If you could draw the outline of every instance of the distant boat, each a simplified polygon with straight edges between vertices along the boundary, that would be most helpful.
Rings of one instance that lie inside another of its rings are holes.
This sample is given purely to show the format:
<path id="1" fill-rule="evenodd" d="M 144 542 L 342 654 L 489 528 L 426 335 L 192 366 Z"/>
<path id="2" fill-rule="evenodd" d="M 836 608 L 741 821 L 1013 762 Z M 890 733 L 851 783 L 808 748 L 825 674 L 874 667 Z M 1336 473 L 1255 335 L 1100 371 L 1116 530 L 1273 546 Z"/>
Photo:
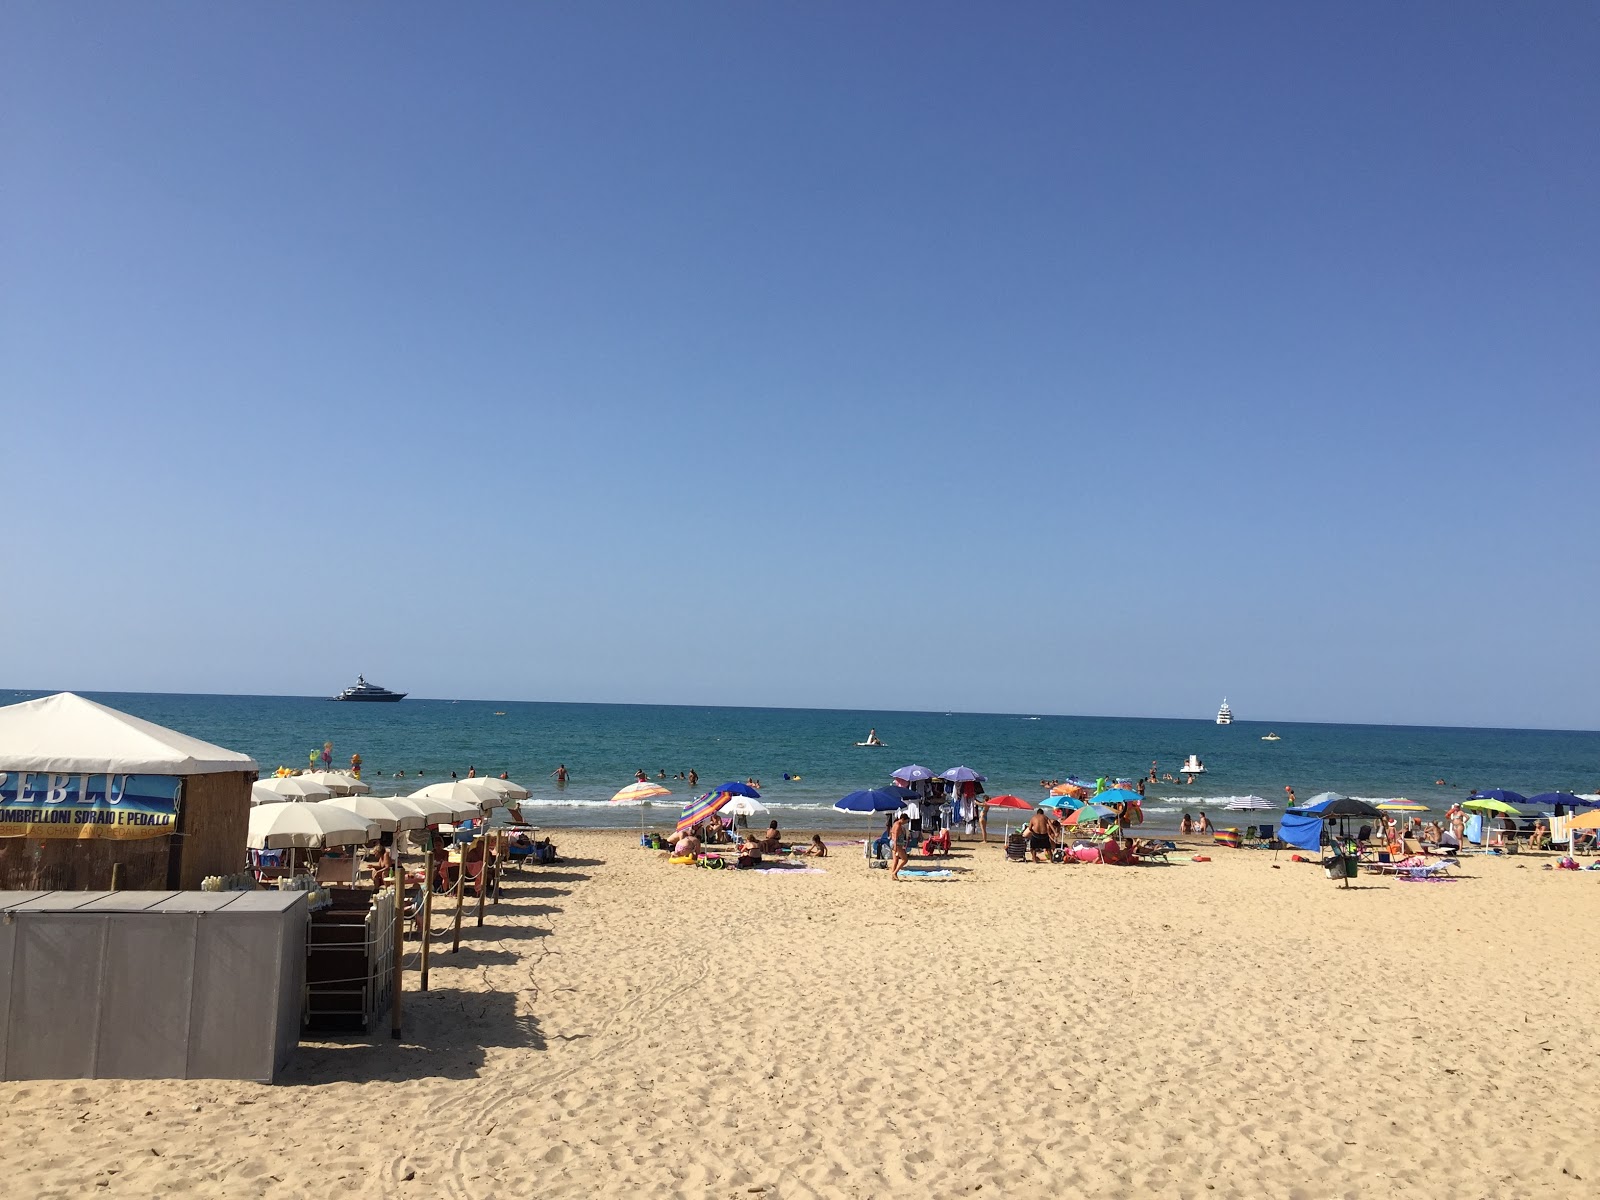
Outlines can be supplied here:
<path id="1" fill-rule="evenodd" d="M 1224 699 L 1217 713 L 1216 722 L 1219 725 L 1226 725 L 1231 724 L 1233 719 L 1232 714 L 1226 699 Z"/>
<path id="2" fill-rule="evenodd" d="M 396 702 L 404 698 L 406 694 L 394 692 L 366 682 L 363 675 L 358 675 L 358 682 L 330 699 L 338 701 L 377 702 Z"/>
<path id="3" fill-rule="evenodd" d="M 1281 740 L 1280 736 L 1273 732 L 1269 732 L 1268 734 L 1262 736 L 1261 740 L 1275 742 Z"/>
<path id="4" fill-rule="evenodd" d="M 1179 769 L 1181 773 L 1196 775 L 1206 772 L 1203 763 L 1196 754 L 1190 754 Z"/>

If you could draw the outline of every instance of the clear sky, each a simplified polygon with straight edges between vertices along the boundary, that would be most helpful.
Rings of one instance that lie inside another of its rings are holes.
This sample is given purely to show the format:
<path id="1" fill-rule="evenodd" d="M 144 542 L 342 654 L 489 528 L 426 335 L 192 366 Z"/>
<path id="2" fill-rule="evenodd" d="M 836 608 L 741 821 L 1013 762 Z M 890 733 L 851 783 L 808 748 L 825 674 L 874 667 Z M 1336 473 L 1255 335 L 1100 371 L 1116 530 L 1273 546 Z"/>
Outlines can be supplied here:
<path id="1" fill-rule="evenodd" d="M 0 686 L 325 694 L 366 676 L 422 696 L 1207 716 L 1226 695 L 1241 718 L 1600 728 L 1600 8 L 1593 3 L 1017 4 L 8 3 L 0 9 Z"/>

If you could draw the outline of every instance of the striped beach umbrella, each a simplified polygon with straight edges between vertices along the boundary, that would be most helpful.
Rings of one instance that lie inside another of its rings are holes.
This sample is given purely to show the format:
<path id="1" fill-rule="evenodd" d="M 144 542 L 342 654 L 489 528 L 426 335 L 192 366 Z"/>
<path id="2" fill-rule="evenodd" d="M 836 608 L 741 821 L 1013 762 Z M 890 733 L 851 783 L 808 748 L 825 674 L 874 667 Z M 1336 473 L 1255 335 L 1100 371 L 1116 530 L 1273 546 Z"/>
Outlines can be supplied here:
<path id="1" fill-rule="evenodd" d="M 675 837 L 714 816 L 734 798 L 734 793 L 723 787 L 714 791 L 705 793 L 685 806 L 674 831 Z"/>
<path id="2" fill-rule="evenodd" d="M 614 804 L 631 803 L 643 804 L 656 797 L 671 794 L 669 789 L 652 782 L 638 782 L 622 788 L 609 801 Z"/>

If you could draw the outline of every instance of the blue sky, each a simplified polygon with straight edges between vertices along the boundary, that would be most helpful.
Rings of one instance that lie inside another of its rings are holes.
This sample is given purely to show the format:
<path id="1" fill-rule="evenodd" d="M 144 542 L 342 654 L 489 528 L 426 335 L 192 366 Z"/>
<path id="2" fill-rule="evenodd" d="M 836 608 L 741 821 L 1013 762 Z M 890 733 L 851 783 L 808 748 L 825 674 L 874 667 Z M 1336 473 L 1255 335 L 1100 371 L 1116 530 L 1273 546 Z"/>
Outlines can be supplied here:
<path id="1" fill-rule="evenodd" d="M 365 674 L 424 696 L 1206 716 L 1226 694 L 1242 718 L 1600 727 L 1600 473 L 1600 17 L 1592 4 L 887 4 L 10 4 L 0 11 L 0 434 L 6 464 L 0 681 L 19 687 L 322 694 Z"/>

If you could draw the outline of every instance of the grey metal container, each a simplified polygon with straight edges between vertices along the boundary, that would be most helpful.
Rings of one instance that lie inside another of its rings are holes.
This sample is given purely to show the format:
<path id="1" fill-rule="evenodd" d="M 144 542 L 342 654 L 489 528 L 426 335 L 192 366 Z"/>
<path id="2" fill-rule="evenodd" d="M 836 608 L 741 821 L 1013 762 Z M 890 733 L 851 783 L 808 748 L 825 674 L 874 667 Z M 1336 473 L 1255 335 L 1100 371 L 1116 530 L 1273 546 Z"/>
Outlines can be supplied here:
<path id="1" fill-rule="evenodd" d="M 270 1082 L 285 1065 L 298 1041 L 304 996 L 307 914 L 305 893 L 121 891 L 115 892 L 0 892 L 0 1079 L 128 1078 L 234 1078 Z"/>

